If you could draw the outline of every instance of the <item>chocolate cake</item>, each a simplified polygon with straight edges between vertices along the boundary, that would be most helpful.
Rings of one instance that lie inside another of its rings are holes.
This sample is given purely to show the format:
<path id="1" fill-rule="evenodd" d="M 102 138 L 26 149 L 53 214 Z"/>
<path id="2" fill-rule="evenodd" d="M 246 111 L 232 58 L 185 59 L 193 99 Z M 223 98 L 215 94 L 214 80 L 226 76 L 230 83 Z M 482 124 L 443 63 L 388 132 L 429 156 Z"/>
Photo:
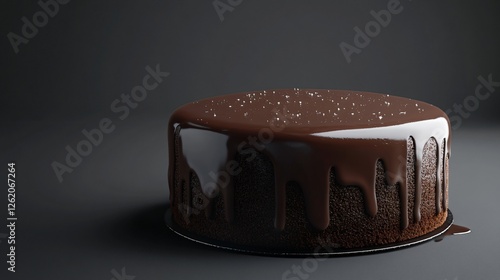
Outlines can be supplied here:
<path id="1" fill-rule="evenodd" d="M 447 215 L 450 124 L 446 114 L 435 106 L 419 101 L 383 94 L 351 91 L 304 89 L 282 89 L 242 93 L 216 97 L 192 102 L 177 109 L 171 117 L 169 124 L 169 181 L 172 222 L 179 228 L 194 235 L 236 246 L 268 250 L 307 251 L 319 246 L 337 248 L 363 248 L 405 241 L 425 235 L 444 224 Z"/>

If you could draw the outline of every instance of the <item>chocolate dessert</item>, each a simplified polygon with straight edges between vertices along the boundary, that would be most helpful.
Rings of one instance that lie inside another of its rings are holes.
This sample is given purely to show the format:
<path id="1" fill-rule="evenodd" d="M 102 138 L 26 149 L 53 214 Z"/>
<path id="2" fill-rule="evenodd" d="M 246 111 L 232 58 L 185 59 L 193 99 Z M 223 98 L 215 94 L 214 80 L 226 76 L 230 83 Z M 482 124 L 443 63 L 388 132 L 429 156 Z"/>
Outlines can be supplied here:
<path id="1" fill-rule="evenodd" d="M 180 107 L 172 115 L 169 124 L 169 181 L 172 222 L 187 233 L 231 245 L 267 250 L 308 251 L 319 246 L 337 248 L 363 248 L 405 241 L 425 235 L 443 225 L 447 217 L 449 145 L 450 141 L 450 125 L 446 114 L 435 106 L 419 101 L 383 94 L 351 91 L 304 89 L 282 89 L 241 93 L 199 100 Z"/>

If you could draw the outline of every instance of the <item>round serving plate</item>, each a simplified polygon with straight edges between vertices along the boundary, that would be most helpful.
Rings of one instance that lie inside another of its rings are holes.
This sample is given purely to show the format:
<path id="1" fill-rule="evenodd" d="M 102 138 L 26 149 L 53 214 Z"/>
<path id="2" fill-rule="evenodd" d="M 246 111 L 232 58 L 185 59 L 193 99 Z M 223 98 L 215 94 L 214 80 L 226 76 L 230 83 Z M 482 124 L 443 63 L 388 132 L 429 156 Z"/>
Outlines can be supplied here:
<path id="1" fill-rule="evenodd" d="M 453 225 L 453 215 L 449 209 L 447 218 L 443 224 L 433 231 L 422 236 L 405 241 L 370 247 L 346 249 L 344 248 L 330 248 L 326 251 L 311 250 L 309 251 L 287 250 L 254 247 L 250 246 L 243 246 L 209 238 L 189 232 L 175 224 L 172 220 L 171 209 L 169 208 L 165 215 L 165 221 L 170 230 L 171 230 L 178 235 L 195 242 L 214 247 L 249 254 L 280 256 L 298 257 L 317 256 L 342 256 L 362 254 L 367 254 L 399 249 L 420 244 L 438 237 L 447 231 Z"/>

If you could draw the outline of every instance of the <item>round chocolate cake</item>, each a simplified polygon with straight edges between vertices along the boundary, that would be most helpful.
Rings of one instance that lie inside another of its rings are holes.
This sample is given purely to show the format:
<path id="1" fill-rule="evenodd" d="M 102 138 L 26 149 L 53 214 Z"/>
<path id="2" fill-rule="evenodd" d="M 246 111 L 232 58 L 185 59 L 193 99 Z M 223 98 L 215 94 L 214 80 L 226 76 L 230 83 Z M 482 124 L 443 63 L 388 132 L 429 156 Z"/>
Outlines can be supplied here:
<path id="1" fill-rule="evenodd" d="M 363 248 L 406 241 L 425 235 L 443 225 L 447 217 L 448 171 L 450 132 L 449 120 L 443 111 L 427 103 L 384 94 L 351 91 L 304 89 L 282 89 L 242 93 L 216 97 L 193 102 L 179 108 L 172 115 L 169 124 L 169 181 L 172 222 L 184 232 L 226 244 L 259 250 L 309 251 L 321 246 L 335 248 Z"/>

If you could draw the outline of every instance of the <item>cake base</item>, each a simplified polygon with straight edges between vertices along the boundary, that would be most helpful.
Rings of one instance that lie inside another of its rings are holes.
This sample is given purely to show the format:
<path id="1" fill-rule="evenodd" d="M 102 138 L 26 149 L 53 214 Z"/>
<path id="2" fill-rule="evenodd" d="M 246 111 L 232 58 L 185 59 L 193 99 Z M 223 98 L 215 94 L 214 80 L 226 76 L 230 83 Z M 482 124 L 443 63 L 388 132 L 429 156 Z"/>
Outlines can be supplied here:
<path id="1" fill-rule="evenodd" d="M 429 241 L 442 235 L 453 225 L 453 216 L 450 210 L 448 210 L 446 219 L 444 223 L 433 231 L 419 237 L 400 242 L 368 247 L 347 249 L 345 248 L 323 248 L 319 247 L 309 251 L 303 250 L 289 250 L 243 246 L 209 238 L 189 232 L 175 224 L 172 220 L 172 215 L 170 207 L 165 214 L 165 221 L 170 230 L 171 230 L 178 235 L 195 242 L 214 247 L 243 253 L 260 255 L 281 256 L 297 257 L 318 256 L 342 256 L 374 253 L 392 250 L 400 249 Z"/>

